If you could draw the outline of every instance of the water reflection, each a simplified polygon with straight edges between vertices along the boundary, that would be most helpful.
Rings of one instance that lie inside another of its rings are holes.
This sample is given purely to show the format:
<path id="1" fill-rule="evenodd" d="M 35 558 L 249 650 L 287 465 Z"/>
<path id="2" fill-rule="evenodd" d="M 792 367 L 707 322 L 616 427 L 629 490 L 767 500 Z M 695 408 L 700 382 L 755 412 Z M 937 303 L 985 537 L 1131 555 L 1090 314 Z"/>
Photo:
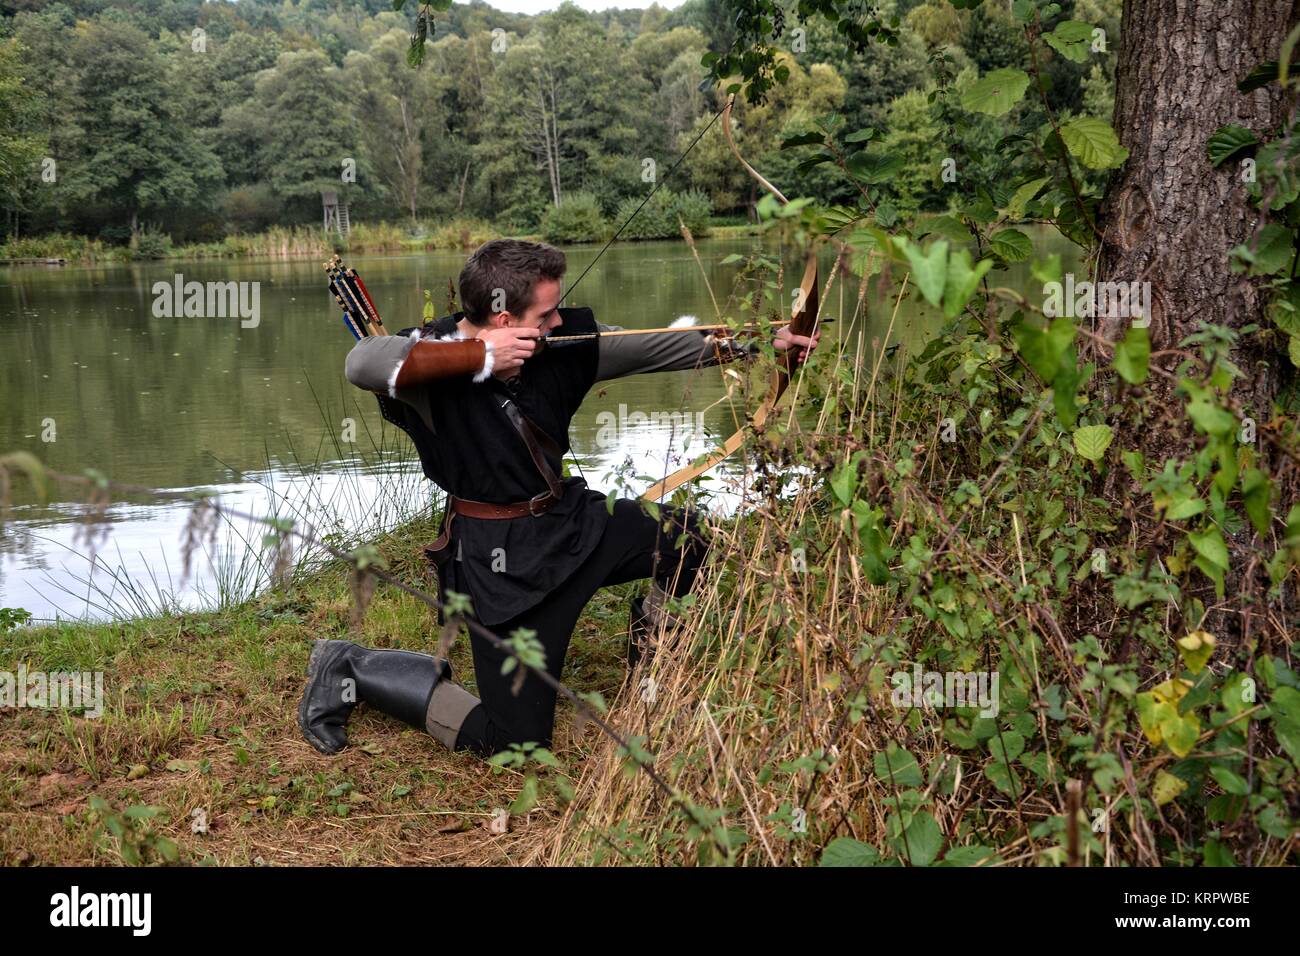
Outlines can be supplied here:
<path id="1" fill-rule="evenodd" d="M 343 380 L 342 362 L 351 343 L 316 262 L 202 261 L 59 269 L 0 268 L 0 369 L 6 389 L 0 408 L 0 452 L 27 450 L 57 471 L 80 475 L 89 466 L 120 482 L 165 489 L 214 488 L 226 505 L 249 513 L 306 516 L 345 541 L 434 505 L 434 488 L 419 475 L 404 435 L 381 422 L 375 403 Z M 20 484 L 0 542 L 0 607 L 23 607 L 39 618 L 108 617 L 203 605 L 243 595 L 265 582 L 266 562 L 256 559 L 262 530 L 238 524 L 223 528 L 215 553 L 182 582 L 181 537 L 189 509 L 185 502 L 116 502 L 106 512 L 111 535 L 93 558 L 82 537 L 84 508 L 72 494 L 42 505 Z M 715 446 L 736 429 L 739 415 L 717 370 L 637 376 L 599 386 L 588 398 L 572 426 L 573 470 L 593 488 L 632 494 Z M 663 326 L 685 312 L 713 322 L 712 292 L 734 316 L 739 267 L 723 259 L 756 248 L 752 241 L 701 241 L 705 275 L 681 242 L 614 245 L 566 304 L 591 306 L 601 322 L 633 328 Z M 419 323 L 426 288 L 441 315 L 462 254 L 352 258 L 392 330 Z M 187 282 L 260 282 L 260 320 L 255 328 L 242 327 L 239 319 L 159 318 L 152 309 L 154 282 L 173 283 L 178 273 Z M 841 317 L 822 342 L 865 334 L 864 342 L 844 341 L 849 356 L 868 361 L 871 337 L 884 335 L 890 312 L 874 299 L 865 321 L 850 325 L 859 284 L 848 276 L 823 304 L 823 314 Z M 922 340 L 939 318 L 908 300 L 895 322 L 890 342 Z M 735 507 L 736 491 L 725 479 L 744 465 L 734 460 L 713 473 L 717 509 Z M 702 409 L 703 426 L 684 436 L 663 418 Z M 600 431 L 621 408 L 653 416 L 635 427 Z M 570 276 L 581 274 L 597 249 L 568 249 Z M 800 271 L 788 269 L 784 303 Z"/>

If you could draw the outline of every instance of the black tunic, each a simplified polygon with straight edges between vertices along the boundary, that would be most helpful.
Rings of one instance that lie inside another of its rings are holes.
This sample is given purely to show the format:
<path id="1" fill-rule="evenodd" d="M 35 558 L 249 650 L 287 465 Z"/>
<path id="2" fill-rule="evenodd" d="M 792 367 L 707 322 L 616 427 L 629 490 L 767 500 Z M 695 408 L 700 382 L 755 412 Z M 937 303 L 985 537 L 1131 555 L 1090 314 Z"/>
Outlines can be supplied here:
<path id="1" fill-rule="evenodd" d="M 566 453 L 569 449 L 569 425 L 597 376 L 598 346 L 594 340 L 548 349 L 526 362 L 517 376 L 505 382 L 490 377 L 480 384 L 467 377 L 440 380 L 427 387 L 427 402 L 412 403 L 408 394 L 400 401 L 380 397 L 385 416 L 408 432 L 417 446 L 425 475 L 449 493 L 463 498 L 494 503 L 523 502 L 549 489 L 500 403 L 507 397 Z M 545 514 L 511 519 L 477 519 L 458 514 L 454 519 L 451 548 L 454 559 L 445 563 L 441 572 L 445 588 L 470 595 L 477 618 L 487 626 L 505 621 L 536 605 L 588 557 L 599 542 L 609 516 L 605 495 L 587 488 L 583 478 L 565 478 L 563 499 Z M 563 308 L 555 336 L 597 332 L 597 325 L 589 308 Z M 438 320 L 425 336 L 455 335 L 458 315 Z M 562 474 L 562 460 L 547 456 L 553 473 Z"/>

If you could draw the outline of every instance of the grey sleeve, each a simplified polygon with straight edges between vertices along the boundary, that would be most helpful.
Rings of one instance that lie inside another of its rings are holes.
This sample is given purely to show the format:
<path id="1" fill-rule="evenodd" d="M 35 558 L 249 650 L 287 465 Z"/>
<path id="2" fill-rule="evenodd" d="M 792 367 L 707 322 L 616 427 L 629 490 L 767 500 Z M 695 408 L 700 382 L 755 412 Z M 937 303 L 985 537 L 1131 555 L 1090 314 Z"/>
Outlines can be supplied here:
<path id="1" fill-rule="evenodd" d="M 658 335 L 615 336 L 601 335 L 598 340 L 598 358 L 597 381 L 604 381 L 635 374 L 663 371 L 685 370 L 715 365 L 728 362 L 755 354 L 757 346 L 740 344 L 731 339 L 716 343 L 708 333 L 675 332 Z M 599 332 L 620 331 L 622 327 L 598 325 Z"/>
<path id="2" fill-rule="evenodd" d="M 349 382 L 359 388 L 386 395 L 395 396 L 394 387 L 397 371 L 416 340 L 403 336 L 390 335 L 360 338 L 348 354 L 345 365 L 345 374 Z"/>
<path id="3" fill-rule="evenodd" d="M 395 388 L 396 376 L 407 354 L 417 341 L 416 337 L 390 335 L 367 337 L 358 340 L 349 353 L 345 363 L 345 375 L 350 383 L 360 388 L 396 399 L 414 408 L 430 430 L 434 430 L 428 387 Z"/>

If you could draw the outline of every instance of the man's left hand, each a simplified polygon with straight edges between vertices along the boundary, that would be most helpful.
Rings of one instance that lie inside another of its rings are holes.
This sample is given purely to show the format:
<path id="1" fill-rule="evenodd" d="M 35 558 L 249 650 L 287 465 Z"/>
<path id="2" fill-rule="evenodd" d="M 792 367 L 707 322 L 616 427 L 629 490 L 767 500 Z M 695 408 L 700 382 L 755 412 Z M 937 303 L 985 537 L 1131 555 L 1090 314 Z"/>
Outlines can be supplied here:
<path id="1" fill-rule="evenodd" d="M 820 330 L 816 330 L 812 336 L 795 335 L 791 331 L 789 326 L 783 326 L 776 332 L 773 342 L 775 349 L 782 351 L 793 350 L 791 358 L 794 364 L 800 364 L 806 359 L 807 353 L 816 348 L 820 337 Z"/>

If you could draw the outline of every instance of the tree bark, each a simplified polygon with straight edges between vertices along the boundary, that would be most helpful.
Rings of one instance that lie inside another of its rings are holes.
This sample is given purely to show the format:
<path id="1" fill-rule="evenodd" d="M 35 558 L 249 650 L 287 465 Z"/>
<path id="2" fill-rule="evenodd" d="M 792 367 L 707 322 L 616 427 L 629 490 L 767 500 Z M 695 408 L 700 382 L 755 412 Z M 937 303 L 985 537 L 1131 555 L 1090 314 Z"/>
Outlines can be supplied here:
<path id="1" fill-rule="evenodd" d="M 1205 321 L 1241 326 L 1262 316 L 1262 303 L 1255 284 L 1229 272 L 1228 250 L 1250 238 L 1261 214 L 1249 203 L 1239 164 L 1232 160 L 1215 170 L 1206 154 L 1206 141 L 1222 125 L 1237 124 L 1265 134 L 1282 119 L 1282 97 L 1276 84 L 1242 95 L 1236 83 L 1262 61 L 1273 59 L 1296 17 L 1293 0 L 1128 0 L 1124 7 L 1117 69 L 1114 127 L 1131 154 L 1105 198 L 1101 219 L 1104 240 L 1100 265 L 1101 279 L 1151 281 L 1153 314 L 1150 332 L 1153 349 L 1170 348 Z M 1109 338 L 1123 335 L 1127 320 L 1115 319 L 1104 330 Z"/>
<path id="2" fill-rule="evenodd" d="M 1250 202 L 1237 156 L 1215 169 L 1207 158 L 1206 142 L 1219 127 L 1233 123 L 1267 137 L 1285 117 L 1283 97 L 1277 83 L 1244 95 L 1236 85 L 1257 64 L 1275 58 L 1298 14 L 1293 0 L 1125 0 L 1116 73 L 1115 129 L 1130 154 L 1107 193 L 1098 222 L 1103 236 L 1098 268 L 1099 281 L 1150 282 L 1151 316 L 1148 330 L 1153 352 L 1177 348 L 1180 340 L 1209 323 L 1240 329 L 1252 322 L 1267 326 L 1264 293 L 1258 282 L 1230 271 L 1230 249 L 1251 240 L 1263 214 Z M 1145 423 L 1119 428 L 1116 446 L 1139 449 L 1157 466 L 1167 458 L 1186 459 L 1193 449 L 1194 434 L 1170 383 L 1153 375 L 1142 404 L 1149 417 Z M 1232 395 L 1259 424 L 1270 420 L 1282 366 L 1280 351 L 1263 336 L 1243 338 L 1233 358 L 1243 373 Z M 1093 319 L 1094 329 L 1111 341 L 1124 336 L 1131 318 Z M 1233 548 L 1234 569 L 1229 578 L 1228 597 L 1243 568 L 1244 549 Z M 1174 370 L 1183 356 L 1153 357 L 1152 364 Z"/>

